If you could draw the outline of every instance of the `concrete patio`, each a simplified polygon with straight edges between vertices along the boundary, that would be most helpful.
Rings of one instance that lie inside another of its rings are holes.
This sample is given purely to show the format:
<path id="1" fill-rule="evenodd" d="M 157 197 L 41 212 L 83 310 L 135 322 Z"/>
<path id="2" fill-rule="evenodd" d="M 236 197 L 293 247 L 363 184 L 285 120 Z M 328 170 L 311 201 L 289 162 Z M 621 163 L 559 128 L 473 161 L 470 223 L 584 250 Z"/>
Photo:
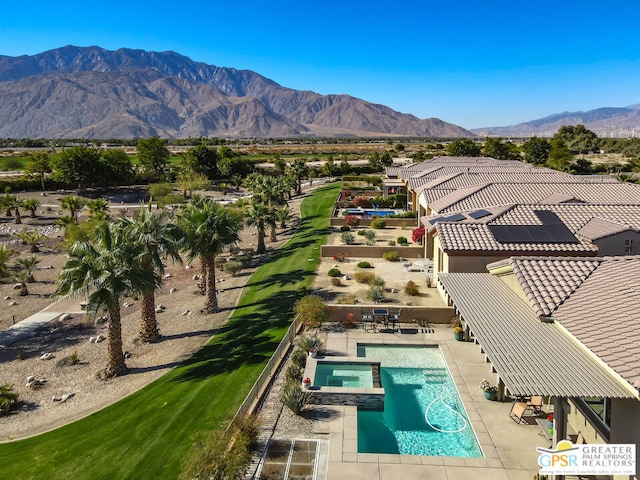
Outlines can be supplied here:
<path id="1" fill-rule="evenodd" d="M 455 341 L 451 328 L 435 326 L 432 333 L 422 333 L 408 329 L 403 333 L 365 333 L 360 330 L 353 330 L 342 333 L 329 333 L 326 348 L 328 355 L 341 355 L 356 356 L 357 343 L 394 344 L 436 344 L 440 346 L 484 454 L 484 458 L 439 457 L 357 453 L 357 407 L 325 406 L 325 420 L 317 421 L 315 430 L 316 438 L 327 437 L 329 445 L 327 458 L 319 460 L 326 463 L 327 479 L 391 480 L 399 478 L 408 479 L 441 479 L 445 480 L 483 478 L 514 480 L 531 480 L 538 471 L 536 447 L 550 447 L 548 442 L 537 425 L 517 424 L 509 418 L 510 403 L 487 401 L 478 385 L 485 377 L 495 384 L 495 378 L 478 345 L 472 343 Z M 322 464 L 320 471 L 325 471 Z M 326 415 L 330 409 L 332 414 Z"/>

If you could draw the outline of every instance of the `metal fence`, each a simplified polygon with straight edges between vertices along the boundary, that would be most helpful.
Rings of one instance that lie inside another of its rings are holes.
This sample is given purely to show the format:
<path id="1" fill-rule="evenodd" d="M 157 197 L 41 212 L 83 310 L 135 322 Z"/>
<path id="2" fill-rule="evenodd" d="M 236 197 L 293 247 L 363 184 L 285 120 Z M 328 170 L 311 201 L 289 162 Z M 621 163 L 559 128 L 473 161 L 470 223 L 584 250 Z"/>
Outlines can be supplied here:
<path id="1" fill-rule="evenodd" d="M 235 419 L 254 412 L 267 388 L 277 373 L 279 368 L 287 353 L 294 341 L 297 334 L 302 327 L 302 323 L 297 316 L 290 326 L 261 373 L 236 413 L 230 425 L 234 423 Z"/>

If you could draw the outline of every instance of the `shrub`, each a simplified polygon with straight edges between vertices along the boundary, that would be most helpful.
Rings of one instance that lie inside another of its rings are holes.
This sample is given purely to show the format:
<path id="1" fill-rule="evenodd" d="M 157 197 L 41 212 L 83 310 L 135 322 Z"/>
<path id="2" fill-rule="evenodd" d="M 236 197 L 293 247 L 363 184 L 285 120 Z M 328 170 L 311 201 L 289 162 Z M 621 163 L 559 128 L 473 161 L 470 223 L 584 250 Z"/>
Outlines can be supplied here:
<path id="1" fill-rule="evenodd" d="M 236 273 L 238 273 L 243 267 L 243 262 L 237 261 L 229 261 L 231 262 L 227 262 L 224 266 L 224 270 L 229 273 L 233 276 L 235 277 Z"/>
<path id="2" fill-rule="evenodd" d="M 414 229 L 412 232 L 412 241 L 415 243 L 422 243 L 422 240 L 425 234 L 425 229 L 422 227 L 421 227 Z"/>
<path id="3" fill-rule="evenodd" d="M 373 301 L 374 302 L 378 303 L 384 300 L 384 288 L 379 286 L 371 286 L 366 295 L 368 299 Z"/>
<path id="4" fill-rule="evenodd" d="M 367 230 L 358 230 L 357 233 L 357 235 L 362 236 L 366 235 L 365 234 L 365 231 Z"/>
<path id="5" fill-rule="evenodd" d="M 419 295 L 419 291 L 418 287 L 416 283 L 412 281 L 408 281 L 406 285 L 404 290 L 407 295 L 411 296 L 415 296 Z"/>
<path id="6" fill-rule="evenodd" d="M 367 240 L 374 240 L 376 237 L 376 232 L 375 232 L 372 230 L 366 230 L 362 232 L 364 233 L 363 234 Z"/>
<path id="7" fill-rule="evenodd" d="M 321 350 L 323 344 L 321 340 L 315 335 L 311 334 L 312 335 L 304 335 L 298 340 L 297 344 L 299 348 L 303 351 L 307 352 L 313 348 L 317 350 Z"/>
<path id="8" fill-rule="evenodd" d="M 331 285 L 335 287 L 341 286 L 341 281 L 339 277 L 332 277 L 330 281 Z"/>
<path id="9" fill-rule="evenodd" d="M 303 370 L 306 364 L 307 356 L 308 351 L 305 351 L 301 349 L 296 349 L 291 355 L 291 360 L 293 365 L 295 365 L 298 369 Z"/>
<path id="10" fill-rule="evenodd" d="M 344 232 L 341 236 L 341 239 L 344 244 L 349 245 L 353 244 L 355 240 L 355 238 L 352 234 L 348 232 Z"/>
<path id="11" fill-rule="evenodd" d="M 400 260 L 400 257 L 397 251 L 388 251 L 390 252 L 385 252 L 382 257 L 386 260 L 395 262 Z"/>
<path id="12" fill-rule="evenodd" d="M 217 257 L 214 262 L 215 267 L 219 270 L 224 271 L 224 265 L 227 263 L 228 259 L 224 257 Z"/>
<path id="13" fill-rule="evenodd" d="M 358 269 L 359 268 L 372 268 L 370 262 L 366 261 L 362 261 L 357 264 Z"/>
<path id="14" fill-rule="evenodd" d="M 294 364 L 290 364 L 287 368 L 285 375 L 287 383 L 298 383 L 302 381 L 303 375 L 303 371 Z"/>
<path id="15" fill-rule="evenodd" d="M 363 196 L 356 196 L 353 201 L 356 206 L 364 208 L 370 208 L 372 205 L 371 198 Z"/>
<path id="16" fill-rule="evenodd" d="M 59 366 L 70 366 L 78 364 L 80 362 L 80 358 L 75 350 L 71 355 L 67 356 L 64 357 L 57 362 L 58 367 Z"/>
<path id="17" fill-rule="evenodd" d="M 359 217 L 358 217 L 354 215 L 346 215 L 344 219 L 345 226 L 354 227 L 358 226 L 360 221 Z"/>
<path id="18" fill-rule="evenodd" d="M 328 272 L 328 276 L 331 277 L 337 277 L 342 276 L 342 275 L 341 271 L 337 268 L 331 268 Z"/>
<path id="19" fill-rule="evenodd" d="M 338 298 L 336 302 L 337 304 L 341 304 L 354 305 L 358 303 L 357 296 L 354 294 L 347 294 L 349 295 L 344 295 Z"/>
<path id="20" fill-rule="evenodd" d="M 370 280 L 369 285 L 374 286 L 384 287 L 385 283 L 384 279 L 378 276 L 375 276 Z"/>
<path id="21" fill-rule="evenodd" d="M 18 394 L 13 391 L 13 385 L 7 384 L 2 384 L 0 387 L 0 415 L 7 413 L 18 400 Z"/>
<path id="22" fill-rule="evenodd" d="M 295 312 L 306 327 L 319 328 L 326 319 L 328 315 L 328 308 L 321 297 L 314 295 L 308 295 L 297 301 L 294 307 Z"/>
<path id="23" fill-rule="evenodd" d="M 386 226 L 386 221 L 382 218 L 374 218 L 371 222 L 371 228 L 376 229 L 384 229 Z"/>
<path id="24" fill-rule="evenodd" d="M 347 232 L 351 230 L 350 226 L 344 225 L 340 227 L 340 230 L 343 232 Z"/>
<path id="25" fill-rule="evenodd" d="M 396 241 L 398 245 L 407 245 L 408 243 L 408 239 L 405 237 L 401 237 L 403 236 L 399 237 L 398 237 Z"/>
<path id="26" fill-rule="evenodd" d="M 356 272 L 354 276 L 356 281 L 359 283 L 368 284 L 369 284 L 374 277 L 375 277 L 374 273 L 370 272 Z"/>
<path id="27" fill-rule="evenodd" d="M 387 242 L 389 246 L 395 246 L 396 244 L 397 243 L 393 240 L 388 240 L 388 242 Z"/>
<path id="28" fill-rule="evenodd" d="M 341 321 L 342 326 L 345 328 L 350 328 L 348 329 L 355 328 L 357 325 L 356 318 L 354 313 L 350 312 L 346 314 L 345 319 Z"/>
<path id="29" fill-rule="evenodd" d="M 304 390 L 299 383 L 291 383 L 284 388 L 282 396 L 282 403 L 296 415 L 299 415 L 309 401 L 311 395 L 310 392 Z"/>

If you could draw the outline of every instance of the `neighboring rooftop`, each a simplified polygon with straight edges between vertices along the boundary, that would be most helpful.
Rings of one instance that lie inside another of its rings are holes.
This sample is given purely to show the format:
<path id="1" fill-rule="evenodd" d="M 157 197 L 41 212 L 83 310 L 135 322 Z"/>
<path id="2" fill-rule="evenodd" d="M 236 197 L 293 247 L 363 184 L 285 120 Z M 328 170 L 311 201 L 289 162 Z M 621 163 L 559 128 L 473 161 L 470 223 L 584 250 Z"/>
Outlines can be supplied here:
<path id="1" fill-rule="evenodd" d="M 510 203 L 550 203 L 545 200 L 553 194 L 560 193 L 585 203 L 590 203 L 628 205 L 640 205 L 640 185 L 625 183 L 605 183 L 601 184 L 583 183 L 539 183 L 523 182 L 521 183 L 491 183 L 476 187 L 458 190 L 453 193 L 441 198 L 430 204 L 431 208 L 438 213 L 442 213 L 483 208 L 494 205 L 500 205 Z"/>

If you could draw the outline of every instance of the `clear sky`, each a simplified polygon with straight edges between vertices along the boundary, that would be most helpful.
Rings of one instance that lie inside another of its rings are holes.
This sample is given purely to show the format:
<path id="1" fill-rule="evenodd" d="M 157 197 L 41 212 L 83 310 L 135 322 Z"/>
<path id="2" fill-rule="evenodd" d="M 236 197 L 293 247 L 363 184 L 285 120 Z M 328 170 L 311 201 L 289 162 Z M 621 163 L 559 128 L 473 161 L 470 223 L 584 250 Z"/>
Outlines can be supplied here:
<path id="1" fill-rule="evenodd" d="M 123 47 L 157 51 L 172 50 L 203 63 L 256 71 L 284 86 L 326 94 L 347 94 L 423 118 L 434 117 L 468 128 L 510 125 L 555 113 L 640 103 L 640 0 L 539 0 L 535 2 L 496 0 L 477 1 L 413 0 L 394 2 L 324 0 L 315 2 L 266 0 L 210 1 L 70 1 L 52 2 L 23 0 L 0 2 L 0 55 L 30 55 L 67 45 L 86 46 L 95 45 L 112 50 Z"/>

